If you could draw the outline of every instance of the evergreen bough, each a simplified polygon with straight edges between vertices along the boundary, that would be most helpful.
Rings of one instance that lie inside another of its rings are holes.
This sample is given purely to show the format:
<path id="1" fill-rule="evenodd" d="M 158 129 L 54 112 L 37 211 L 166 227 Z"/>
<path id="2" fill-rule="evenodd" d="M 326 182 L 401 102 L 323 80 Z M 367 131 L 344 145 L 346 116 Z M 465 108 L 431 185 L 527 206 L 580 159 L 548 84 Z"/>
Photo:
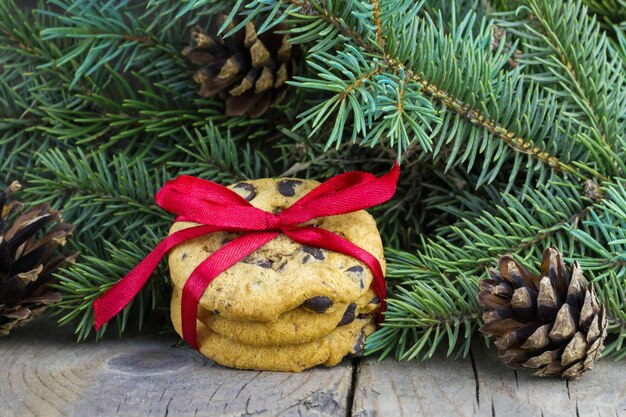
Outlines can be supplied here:
<path id="1" fill-rule="evenodd" d="M 169 178 L 185 173 L 229 184 L 242 179 L 283 175 L 322 178 L 355 168 L 384 173 L 395 159 L 403 166 L 398 192 L 392 201 L 374 210 L 388 248 L 389 311 L 381 328 L 367 340 L 367 351 L 401 359 L 428 358 L 445 342 L 448 353 L 468 354 L 471 338 L 480 326 L 482 311 L 477 300 L 478 282 L 501 254 L 510 253 L 536 273 L 541 252 L 552 244 L 560 249 L 568 261 L 577 260 L 595 286 L 609 316 L 609 342 L 605 352 L 618 359 L 626 357 L 626 25 L 616 6 L 622 0 L 564 1 L 540 0 L 507 1 L 381 0 L 149 0 L 49 0 L 30 11 L 9 0 L 0 3 L 0 180 L 6 184 L 15 178 L 27 183 L 24 200 L 54 203 L 77 228 L 74 243 L 83 253 L 78 263 L 59 275 L 63 301 L 56 306 L 62 324 L 74 320 L 80 340 L 88 337 L 93 328 L 92 301 L 130 270 L 166 234 L 171 218 L 154 204 L 153 195 Z M 301 46 L 303 59 L 286 99 L 260 118 L 225 117 L 222 99 L 197 97 L 191 69 L 181 53 L 195 24 L 206 28 L 220 11 L 230 14 L 221 34 L 237 31 L 226 26 L 239 13 L 241 25 L 254 18 L 260 33 L 285 23 L 293 43 Z M 130 322 L 140 326 L 149 310 L 168 308 L 167 270 L 163 265 L 132 306 L 127 307 L 114 324 L 121 334 Z"/>

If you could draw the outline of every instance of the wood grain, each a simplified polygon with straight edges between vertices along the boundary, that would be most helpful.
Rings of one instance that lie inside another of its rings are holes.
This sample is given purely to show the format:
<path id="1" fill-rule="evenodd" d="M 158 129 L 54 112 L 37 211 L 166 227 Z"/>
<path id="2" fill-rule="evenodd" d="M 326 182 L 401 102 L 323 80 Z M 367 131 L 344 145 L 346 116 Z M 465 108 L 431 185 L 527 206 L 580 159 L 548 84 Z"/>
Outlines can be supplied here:
<path id="1" fill-rule="evenodd" d="M 298 374 L 268 372 L 238 371 L 219 366 L 188 347 L 171 347 L 177 338 L 164 336 L 139 336 L 96 343 L 76 344 L 74 336 L 68 329 L 57 329 L 54 322 L 42 318 L 0 340 L 0 406 L 1 416 L 214 416 L 281 415 L 342 416 L 347 414 L 347 406 L 352 376 L 352 364 L 345 362 L 334 368 L 318 368 Z"/>
<path id="2" fill-rule="evenodd" d="M 472 350 L 472 357 L 465 360 L 454 361 L 440 355 L 424 363 L 418 362 L 399 363 L 392 361 L 377 362 L 369 358 L 364 361 L 358 374 L 353 407 L 353 416 L 438 416 L 472 416 L 575 417 L 626 417 L 626 362 L 599 361 L 595 370 L 583 376 L 582 380 L 566 382 L 561 380 L 537 378 L 526 372 L 515 372 L 506 368 L 497 358 L 497 351 L 475 344 Z"/>
<path id="3" fill-rule="evenodd" d="M 352 416 L 364 417 L 383 416 L 464 416 L 471 415 L 476 402 L 475 379 L 469 361 L 455 361 L 438 354 L 435 358 L 425 362 L 397 362 L 393 360 L 378 362 L 372 358 L 365 359 L 361 365 L 357 377 Z"/>

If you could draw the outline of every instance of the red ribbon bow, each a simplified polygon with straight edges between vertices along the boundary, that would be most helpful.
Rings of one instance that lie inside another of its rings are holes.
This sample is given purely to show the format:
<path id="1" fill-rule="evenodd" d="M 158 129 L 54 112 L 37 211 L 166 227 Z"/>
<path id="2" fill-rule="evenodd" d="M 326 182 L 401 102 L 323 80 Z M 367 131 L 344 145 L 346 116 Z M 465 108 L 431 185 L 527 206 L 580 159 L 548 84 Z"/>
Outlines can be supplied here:
<path id="1" fill-rule="evenodd" d="M 386 287 L 381 265 L 374 256 L 344 238 L 321 228 L 299 225 L 314 218 L 343 214 L 372 207 L 390 199 L 394 195 L 399 172 L 399 165 L 395 164 L 391 171 L 379 178 L 371 174 L 357 171 L 338 175 L 323 183 L 277 215 L 255 207 L 232 190 L 213 182 L 189 176 L 181 176 L 168 182 L 156 195 L 156 203 L 166 210 L 178 215 L 176 221 L 196 222 L 201 225 L 176 232 L 168 236 L 137 266 L 95 301 L 94 307 L 96 331 L 129 304 L 145 284 L 162 258 L 171 249 L 182 242 L 217 231 L 243 232 L 243 234 L 224 245 L 196 267 L 184 285 L 181 303 L 183 338 L 197 350 L 196 327 L 197 307 L 202 294 L 214 278 L 282 233 L 294 241 L 306 245 L 324 248 L 351 256 L 365 263 L 373 273 L 372 286 L 381 301 L 381 311 L 385 310 Z"/>

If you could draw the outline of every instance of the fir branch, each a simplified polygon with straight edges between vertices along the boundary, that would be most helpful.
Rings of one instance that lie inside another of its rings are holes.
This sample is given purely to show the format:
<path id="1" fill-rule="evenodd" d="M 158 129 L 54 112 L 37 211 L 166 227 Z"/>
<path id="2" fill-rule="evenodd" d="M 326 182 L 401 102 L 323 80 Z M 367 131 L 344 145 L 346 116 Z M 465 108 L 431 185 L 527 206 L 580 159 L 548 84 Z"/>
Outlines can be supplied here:
<path id="1" fill-rule="evenodd" d="M 159 0 L 149 3 L 146 11 L 143 4 L 128 0 L 116 0 L 100 5 L 88 0 L 73 1 L 63 0 L 50 0 L 56 7 L 39 10 L 40 15 L 54 19 L 41 31 L 42 41 L 63 41 L 71 45 L 63 50 L 63 54 L 47 61 L 44 67 L 73 65 L 70 87 L 99 74 L 101 68 L 107 65 L 119 73 L 139 72 L 145 77 L 158 80 L 170 87 L 190 85 L 191 81 L 184 57 L 180 53 L 181 45 L 186 44 L 190 26 L 197 24 L 208 13 L 223 10 L 232 5 L 233 1 L 229 0 L 216 1 L 204 11 L 191 14 L 188 1 L 181 7 L 181 2 L 174 0 Z M 196 0 L 196 8 L 201 6 L 201 2 Z M 191 91 L 184 92 L 189 96 Z"/>
<path id="2" fill-rule="evenodd" d="M 520 20 L 523 9 L 519 9 L 515 14 L 504 14 L 501 22 L 502 26 L 516 29 L 516 33 L 525 39 L 527 51 L 521 62 L 528 66 L 542 68 L 540 72 L 528 76 L 545 85 L 554 86 L 554 90 L 571 104 L 569 112 L 577 115 L 577 120 L 588 123 L 588 135 L 593 136 L 599 163 L 602 159 L 602 171 L 607 175 L 618 175 L 626 169 L 623 160 L 626 139 L 623 135 L 623 126 L 624 118 L 621 114 L 621 110 L 626 104 L 626 83 L 620 59 L 610 57 L 609 46 L 606 35 L 595 21 L 587 16 L 587 11 L 581 4 L 572 2 L 558 3 L 536 0 L 526 0 L 528 18 Z"/>
<path id="3" fill-rule="evenodd" d="M 491 50 L 485 51 L 487 44 L 487 34 L 474 38 L 463 30 L 472 26 L 473 21 L 471 16 L 466 18 L 453 38 L 434 27 L 433 23 L 414 17 L 415 10 L 411 9 L 410 19 L 399 18 L 402 24 L 411 26 L 406 31 L 411 34 L 411 38 L 404 38 L 398 49 L 398 54 L 388 51 L 382 55 L 378 54 L 377 47 L 370 42 L 368 37 L 363 37 L 362 32 L 368 33 L 360 21 L 351 26 L 352 20 L 347 14 L 335 15 L 320 2 L 312 2 L 300 1 L 295 8 L 292 3 L 287 3 L 285 12 L 297 19 L 303 16 L 297 13 L 302 9 L 307 9 L 307 18 L 315 15 L 338 33 L 360 47 L 370 56 L 377 56 L 379 61 L 393 72 L 403 71 L 418 84 L 418 90 L 431 99 L 444 105 L 447 110 L 469 122 L 471 126 L 476 126 L 515 149 L 520 154 L 528 155 L 541 163 L 556 170 L 575 175 L 582 179 L 589 175 L 604 179 L 604 176 L 590 165 L 582 162 L 591 156 L 579 157 L 576 163 L 563 161 L 544 146 L 539 146 L 540 140 L 532 140 L 513 132 L 512 128 L 499 123 L 482 111 L 452 93 L 453 89 L 442 88 L 435 80 L 443 74 L 448 77 L 452 71 L 444 71 L 440 69 L 435 72 L 429 66 L 418 71 L 411 66 L 430 62 L 429 56 L 447 63 L 441 57 L 432 55 L 432 49 L 445 54 L 455 50 L 466 54 L 467 60 L 484 60 L 484 53 L 491 54 Z M 563 129 L 570 130 L 572 125 L 560 127 L 557 121 L 554 132 L 546 132 L 537 126 L 543 119 L 533 120 L 534 125 L 521 130 L 528 132 L 541 132 L 552 136 L 547 136 L 548 146 L 553 149 L 558 149 L 557 143 L 562 146 L 564 140 Z M 538 116 L 543 112 L 544 118 L 551 108 L 557 106 L 556 101 L 549 101 L 544 106 L 546 99 L 538 92 L 529 97 L 529 106 L 525 111 L 534 111 Z M 508 77 L 516 92 L 524 88 L 519 75 L 501 75 L 500 85 L 506 85 Z M 489 67 L 484 70 L 492 76 L 507 62 L 508 56 L 493 57 L 493 68 Z M 464 85 L 467 89 L 471 82 L 453 82 L 459 92 L 459 86 Z M 465 159 L 474 160 L 477 149 L 474 149 Z M 404 41 L 408 45 L 418 45 L 418 49 L 407 49 L 403 45 Z M 450 55 L 451 62 L 465 63 Z M 490 111 L 502 112 L 499 104 Z M 453 123 L 453 119 L 445 118 L 443 124 Z M 492 172 L 486 179 L 492 179 L 498 172 Z M 339 136 L 331 136 L 332 142 L 339 141 Z M 393 36 L 393 26 L 386 31 L 391 31 L 389 36 Z M 471 129 L 466 132 L 475 138 L 480 136 L 471 134 Z M 358 54 L 351 52 L 353 58 L 358 58 Z M 321 115 L 322 106 L 316 109 Z M 576 131 L 568 133 L 577 137 Z M 425 38 L 431 41 L 424 45 Z M 344 123 L 343 118 L 339 118 L 340 124 Z M 431 40 L 435 40 L 440 44 L 433 44 Z M 502 102 L 510 98 L 501 97 Z M 491 96 L 500 92 L 490 92 Z M 586 143 L 583 137 L 580 143 Z M 472 91 L 481 90 L 473 87 Z M 517 128 L 522 127 L 517 121 Z M 307 115 L 311 117 L 312 109 Z M 477 81 L 481 77 L 477 73 Z M 476 53 L 475 59 L 471 53 Z M 447 82 L 442 77 L 440 81 Z M 305 86 L 301 80 L 300 86 Z M 490 149 L 491 154 L 496 153 Z"/>
<path id="4" fill-rule="evenodd" d="M 394 259 L 398 259 L 403 265 L 391 267 L 388 276 L 401 278 L 406 273 L 416 266 L 415 276 L 429 278 L 443 274 L 451 280 L 455 280 L 454 275 L 457 268 L 468 273 L 480 275 L 485 268 L 492 265 L 497 257 L 505 253 L 516 253 L 525 252 L 528 247 L 534 251 L 526 256 L 535 256 L 541 252 L 538 245 L 565 247 L 569 238 L 568 231 L 580 225 L 580 216 L 588 211 L 585 202 L 590 201 L 580 194 L 580 190 L 570 185 L 551 184 L 536 190 L 527 189 L 522 200 L 518 201 L 517 195 L 506 193 L 501 195 L 501 204 L 479 213 L 465 213 L 456 225 L 451 226 L 448 233 L 443 233 L 431 240 L 424 242 L 421 253 L 417 258 L 398 257 L 398 253 L 391 252 L 390 266 L 394 264 Z"/>
<path id="5" fill-rule="evenodd" d="M 457 113 L 462 117 L 471 123 L 480 126 L 504 142 L 511 147 L 522 153 L 526 154 L 535 159 L 560 171 L 580 175 L 579 170 L 573 165 L 562 162 L 556 157 L 536 146 L 530 141 L 518 135 L 482 114 L 477 110 L 472 108 L 467 104 L 458 99 L 452 97 L 445 91 L 438 88 L 438 87 L 423 80 L 418 75 L 409 73 L 411 77 L 423 86 L 425 92 L 434 99 L 442 103 L 449 109 Z"/>
<path id="6" fill-rule="evenodd" d="M 434 281 L 427 283 L 422 281 L 412 282 L 395 288 L 395 292 L 389 300 L 388 310 L 385 314 L 385 320 L 381 328 L 366 340 L 366 354 L 380 353 L 380 361 L 394 351 L 397 360 L 410 360 L 419 357 L 423 360 L 429 359 L 443 342 L 448 344 L 447 356 L 457 350 L 457 356 L 466 356 L 469 351 L 473 334 L 477 329 L 477 321 L 481 314 L 475 291 L 478 286 L 469 279 L 462 281 L 467 284 L 463 292 L 445 280 L 441 282 Z"/>
<path id="7" fill-rule="evenodd" d="M 360 141 L 361 145 L 375 146 L 386 136 L 391 146 L 396 145 L 398 158 L 409 145 L 413 134 L 423 148 L 431 149 L 430 141 L 423 131 L 430 129 L 428 123 L 437 119 L 429 102 L 421 98 L 414 85 L 407 85 L 406 78 L 402 75 L 397 77 L 392 74 L 384 73 L 384 68 L 374 61 L 370 64 L 359 58 L 354 54 L 339 52 L 337 56 L 331 56 L 323 52 L 316 53 L 308 64 L 321 72 L 322 81 L 295 76 L 294 86 L 307 88 L 333 91 L 336 95 L 300 114 L 301 120 L 294 129 L 310 122 L 313 128 L 309 135 L 314 135 L 337 108 L 336 121 L 325 147 L 341 144 L 344 127 L 352 116 L 353 127 L 351 136 L 353 144 L 361 133 L 365 137 Z M 342 75 L 347 76 L 345 80 L 323 67 L 323 62 L 335 61 L 334 68 L 341 69 Z M 363 110 L 362 101 L 369 103 Z"/>
<path id="8" fill-rule="evenodd" d="M 39 128 L 63 141 L 83 144 L 87 143 L 104 148 L 132 148 L 135 141 L 144 144 L 144 152 L 153 147 L 161 145 L 172 146 L 173 139 L 183 135 L 184 129 L 204 125 L 213 121 L 224 121 L 223 105 L 213 100 L 202 99 L 194 100 L 182 95 L 176 90 L 164 84 L 151 81 L 139 73 L 121 74 L 106 65 L 102 72 L 108 75 L 110 81 L 88 95 L 76 94 L 77 100 L 64 108 L 53 104 L 40 107 L 46 112 L 47 125 Z M 131 83 L 142 89 L 136 93 Z"/>
<path id="9" fill-rule="evenodd" d="M 425 15 L 436 16 L 441 16 L 439 23 L 443 24 L 443 28 L 447 33 L 451 33 L 457 30 L 457 26 L 459 22 L 463 21 L 464 17 L 471 13 L 476 15 L 478 21 L 480 21 L 488 16 L 493 10 L 493 4 L 495 0 L 488 1 L 480 0 L 457 0 L 453 2 L 445 0 L 425 0 L 423 11 Z M 476 36 L 479 33 L 480 27 L 471 29 Z"/>
<path id="10" fill-rule="evenodd" d="M 29 181 L 31 185 L 26 192 L 33 202 L 53 202 L 64 207 L 65 216 L 78 226 L 76 234 L 78 238 L 93 240 L 107 240 L 123 234 L 125 228 L 132 230 L 145 224 L 152 224 L 156 218 L 166 223 L 170 217 L 161 211 L 154 202 L 153 197 L 168 176 L 165 171 L 151 173 L 147 166 L 141 163 L 130 166 L 124 157 L 114 157 L 110 161 L 104 152 L 93 153 L 87 156 L 80 148 L 75 152 L 68 151 L 64 153 L 57 149 L 52 149 L 39 156 L 39 162 L 44 169 L 39 173 L 52 172 L 56 174 L 53 178 L 35 174 L 30 176 Z M 158 181 L 152 181 L 160 176 Z"/>
<path id="11" fill-rule="evenodd" d="M 406 69 L 408 76 L 410 77 L 422 86 L 422 91 L 428 95 L 433 99 L 443 104 L 447 109 L 456 113 L 466 120 L 474 125 L 478 125 L 514 149 L 562 172 L 570 173 L 579 176 L 579 178 L 584 178 L 579 168 L 572 164 L 565 163 L 555 156 L 536 145 L 530 140 L 519 135 L 486 115 L 482 112 L 459 99 L 451 96 L 449 92 L 437 86 L 436 84 L 424 79 L 422 75 L 415 73 L 410 69 Z M 392 69 L 398 71 L 405 70 L 404 65 L 399 62 L 398 58 L 388 54 L 385 57 L 389 63 Z M 601 174 L 595 172 L 594 174 L 604 178 Z"/>
<path id="12" fill-rule="evenodd" d="M 175 171 L 189 175 L 194 175 L 227 184 L 242 180 L 276 176 L 275 171 L 270 171 L 271 165 L 264 153 L 257 149 L 253 149 L 249 142 L 242 146 L 239 142 L 246 138 L 242 134 L 237 138 L 232 136 L 230 130 L 224 135 L 214 126 L 210 124 L 201 129 L 196 129 L 193 133 L 187 130 L 183 130 L 187 138 L 185 145 L 176 145 L 180 152 L 188 156 L 185 161 L 167 161 L 166 165 Z"/>
<path id="13" fill-rule="evenodd" d="M 65 13 L 56 13 L 48 9 L 40 12 L 58 19 L 59 27 L 49 27 L 42 30 L 43 40 L 66 39 L 79 39 L 80 41 L 61 58 L 53 62 L 54 65 L 61 66 L 77 56 L 82 55 L 82 62 L 75 70 L 70 88 L 82 78 L 93 74 L 102 66 L 110 63 L 117 70 L 129 71 L 131 65 L 154 65 L 146 59 L 154 58 L 154 54 L 146 54 L 144 48 L 156 50 L 160 61 L 170 60 L 182 67 L 183 60 L 177 49 L 172 47 L 171 42 L 175 40 L 169 30 L 156 34 L 149 30 L 149 25 L 145 21 L 148 15 L 138 16 L 131 12 L 138 7 L 128 0 L 120 0 L 109 2 L 102 7 L 96 6 L 93 2 L 85 1 L 50 0 L 54 4 Z M 159 21 L 164 16 L 151 17 Z"/>

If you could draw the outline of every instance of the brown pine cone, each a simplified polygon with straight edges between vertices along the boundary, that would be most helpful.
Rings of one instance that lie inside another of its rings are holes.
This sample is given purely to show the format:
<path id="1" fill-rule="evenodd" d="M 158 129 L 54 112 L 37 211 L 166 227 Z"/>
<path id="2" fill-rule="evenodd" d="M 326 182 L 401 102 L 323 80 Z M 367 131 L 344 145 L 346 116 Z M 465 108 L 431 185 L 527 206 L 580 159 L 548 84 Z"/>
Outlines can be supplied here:
<path id="1" fill-rule="evenodd" d="M 280 24 L 272 30 L 259 35 L 253 22 L 248 22 L 243 29 L 224 39 L 217 35 L 218 30 L 226 17 L 219 15 L 211 24 L 206 32 L 199 26 L 192 28 L 193 47 L 186 47 L 182 52 L 192 63 L 200 66 L 193 78 L 200 86 L 198 94 L 203 97 L 212 97 L 218 94 L 226 101 L 226 116 L 236 116 L 247 114 L 253 118 L 263 115 L 271 104 L 278 103 L 284 98 L 286 91 L 286 81 L 293 76 L 296 64 L 294 57 L 296 53 L 289 40 L 289 35 L 275 33 L 286 28 Z M 230 28 L 234 27 L 240 20 L 235 20 Z"/>
<path id="2" fill-rule="evenodd" d="M 0 196 L 0 337 L 9 334 L 15 327 L 24 323 L 29 319 L 43 312 L 47 306 L 62 299 L 60 294 L 49 289 L 48 285 L 53 279 L 53 274 L 57 269 L 74 260 L 77 254 L 63 255 L 55 254 L 58 247 L 64 245 L 67 237 L 71 236 L 74 226 L 62 222 L 61 214 L 57 211 L 52 210 L 48 204 L 37 205 L 17 215 L 23 206 L 19 201 L 9 200 L 10 196 L 20 188 L 19 183 L 13 182 Z M 59 223 L 46 233 L 43 233 L 43 229 L 50 221 Z"/>
<path id="3" fill-rule="evenodd" d="M 537 368 L 535 375 L 568 378 L 578 378 L 585 371 L 593 368 L 595 362 L 601 355 L 607 328 L 607 320 L 605 309 L 596 296 L 592 285 L 588 285 L 578 263 L 574 262 L 570 273 L 563 260 L 561 253 L 555 248 L 548 248 L 543 253 L 540 276 L 533 275 L 509 255 L 501 256 L 497 270 L 490 270 L 490 278 L 481 282 L 482 291 L 478 296 L 480 303 L 490 309 L 482 316 L 485 324 L 480 330 L 487 335 L 497 337 L 495 344 L 499 351 L 501 359 L 511 368 Z"/>

